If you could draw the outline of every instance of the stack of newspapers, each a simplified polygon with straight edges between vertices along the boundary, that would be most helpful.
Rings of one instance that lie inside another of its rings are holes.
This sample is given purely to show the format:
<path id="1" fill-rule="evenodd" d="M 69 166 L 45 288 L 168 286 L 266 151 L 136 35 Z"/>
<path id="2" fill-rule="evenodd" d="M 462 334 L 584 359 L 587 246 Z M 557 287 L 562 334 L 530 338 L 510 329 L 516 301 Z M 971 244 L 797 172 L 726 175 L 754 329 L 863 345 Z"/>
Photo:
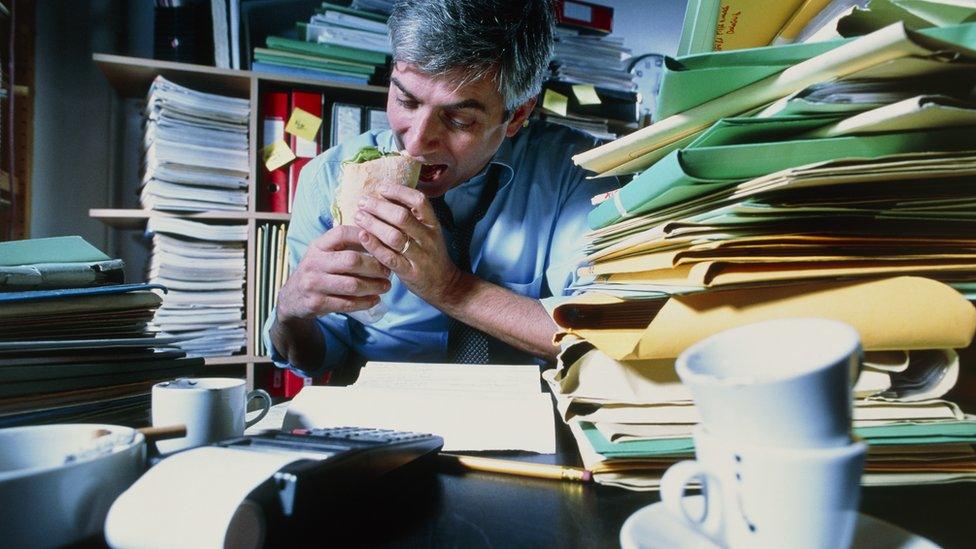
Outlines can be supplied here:
<path id="1" fill-rule="evenodd" d="M 243 321 L 246 225 L 236 224 L 209 224 L 172 217 L 151 217 L 147 224 L 147 232 L 151 234 L 153 246 L 149 266 L 148 278 L 151 283 L 161 284 L 168 289 L 161 306 L 152 321 L 164 336 L 180 336 L 178 344 L 189 356 L 226 356 L 241 350 L 245 343 L 245 326 Z"/>
<path id="2" fill-rule="evenodd" d="M 666 465 L 692 452 L 691 427 L 697 420 L 693 404 L 674 373 L 674 360 L 687 346 L 724 329 L 767 319 L 802 316 L 826 317 L 846 322 L 859 330 L 867 358 L 856 388 L 855 432 L 871 444 L 865 484 L 941 482 L 976 479 L 976 422 L 944 398 L 957 381 L 960 363 L 955 350 L 969 345 L 976 330 L 976 312 L 968 299 L 976 299 L 976 191 L 971 184 L 976 173 L 976 23 L 913 30 L 898 22 L 861 37 L 828 42 L 767 47 L 685 57 L 667 63 L 656 124 L 573 158 L 576 163 L 602 176 L 634 174 L 632 180 L 593 208 L 575 294 L 550 308 L 566 350 L 550 380 L 564 416 L 577 435 L 584 458 L 604 482 L 652 489 Z"/>
<path id="3" fill-rule="evenodd" d="M 243 211 L 247 210 L 248 158 L 248 122 L 250 109 L 248 100 L 199 92 L 176 84 L 158 76 L 151 86 L 147 98 L 144 143 L 144 170 L 140 199 L 144 208 L 156 210 L 183 211 Z"/>

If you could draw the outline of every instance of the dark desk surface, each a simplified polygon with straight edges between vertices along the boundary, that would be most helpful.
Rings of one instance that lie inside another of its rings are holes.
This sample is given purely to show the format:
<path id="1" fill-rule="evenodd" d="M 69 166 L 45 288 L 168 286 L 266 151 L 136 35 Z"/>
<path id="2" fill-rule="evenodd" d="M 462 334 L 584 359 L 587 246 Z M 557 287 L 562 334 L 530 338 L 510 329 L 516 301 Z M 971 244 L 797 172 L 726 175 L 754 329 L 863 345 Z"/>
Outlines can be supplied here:
<path id="1" fill-rule="evenodd" d="M 321 527 L 313 527 L 311 535 L 321 531 L 324 540 L 336 526 L 355 535 L 355 545 L 401 547 L 457 547 L 470 548 L 493 547 L 619 547 L 619 531 L 626 518 L 641 507 L 659 501 L 658 492 L 635 492 L 606 486 L 482 473 L 451 474 L 440 472 L 404 482 L 354 505 L 355 509 L 336 518 L 338 525 L 324 516 Z M 945 547 L 972 547 L 976 538 L 976 487 L 975 483 L 938 486 L 871 488 L 863 490 L 861 510 L 925 537 Z M 558 453 L 553 456 L 517 456 L 528 461 L 579 464 L 579 459 L 569 430 L 560 424 L 557 442 Z"/>

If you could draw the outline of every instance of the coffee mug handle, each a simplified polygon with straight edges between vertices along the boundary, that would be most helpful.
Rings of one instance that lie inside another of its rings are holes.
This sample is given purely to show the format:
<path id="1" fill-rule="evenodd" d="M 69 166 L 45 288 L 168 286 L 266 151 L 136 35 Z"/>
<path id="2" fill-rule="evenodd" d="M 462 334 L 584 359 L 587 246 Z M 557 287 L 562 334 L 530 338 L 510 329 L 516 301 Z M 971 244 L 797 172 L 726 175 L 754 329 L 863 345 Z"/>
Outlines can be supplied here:
<path id="1" fill-rule="evenodd" d="M 265 391 L 261 389 L 257 389 L 249 392 L 247 395 L 245 410 L 247 407 L 254 398 L 261 398 L 264 402 L 264 403 L 260 412 L 257 416 L 249 420 L 246 420 L 246 427 L 250 427 L 262 419 L 266 416 L 272 404 L 271 396 Z"/>
<path id="2" fill-rule="evenodd" d="M 708 499 L 717 497 L 721 501 L 721 494 L 714 493 L 718 483 L 714 482 L 709 484 L 710 490 L 702 490 L 702 495 L 704 502 L 700 516 L 692 516 L 684 504 L 684 498 L 687 486 L 692 480 L 697 479 L 704 485 L 707 477 L 711 476 L 708 472 L 697 460 L 686 460 L 677 463 L 668 468 L 661 480 L 661 499 L 666 509 L 676 516 L 684 519 L 687 523 L 710 537 L 716 533 L 708 531 L 715 522 L 714 517 L 711 521 L 708 515 L 711 510 L 720 509 L 720 505 L 709 505 Z"/>

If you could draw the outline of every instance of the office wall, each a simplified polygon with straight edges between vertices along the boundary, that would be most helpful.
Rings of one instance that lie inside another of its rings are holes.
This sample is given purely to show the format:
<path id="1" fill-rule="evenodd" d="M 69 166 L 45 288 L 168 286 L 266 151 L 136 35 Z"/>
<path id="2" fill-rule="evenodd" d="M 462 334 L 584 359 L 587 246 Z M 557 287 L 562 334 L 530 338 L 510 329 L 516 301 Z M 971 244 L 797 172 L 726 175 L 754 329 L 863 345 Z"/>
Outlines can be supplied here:
<path id="1" fill-rule="evenodd" d="M 120 125 L 119 104 L 105 77 L 92 61 L 92 53 L 99 52 L 151 55 L 152 2 L 121 0 L 46 0 L 36 5 L 34 113 L 34 148 L 32 191 L 31 236 L 39 237 L 79 233 L 97 246 L 110 250 L 110 232 L 103 224 L 88 217 L 89 208 L 110 207 L 114 201 L 117 155 L 113 145 Z"/>
<path id="2" fill-rule="evenodd" d="M 614 7 L 614 33 L 623 37 L 626 45 L 637 55 L 648 53 L 658 53 L 672 56 L 676 51 L 687 1 L 683 0 L 592 0 L 590 1 Z"/>

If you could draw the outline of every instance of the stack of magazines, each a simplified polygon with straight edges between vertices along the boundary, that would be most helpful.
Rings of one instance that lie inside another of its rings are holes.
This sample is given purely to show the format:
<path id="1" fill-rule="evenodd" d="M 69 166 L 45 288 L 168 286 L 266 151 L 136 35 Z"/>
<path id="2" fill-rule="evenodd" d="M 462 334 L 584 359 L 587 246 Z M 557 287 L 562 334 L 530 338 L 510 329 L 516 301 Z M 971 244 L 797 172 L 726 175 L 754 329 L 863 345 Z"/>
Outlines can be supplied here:
<path id="1" fill-rule="evenodd" d="M 248 163 L 248 122 L 250 109 L 248 100 L 199 92 L 176 84 L 158 76 L 150 88 L 147 99 L 144 144 L 145 151 L 143 183 L 140 196 L 143 207 L 156 210 L 185 211 L 245 211 L 247 207 Z"/>

